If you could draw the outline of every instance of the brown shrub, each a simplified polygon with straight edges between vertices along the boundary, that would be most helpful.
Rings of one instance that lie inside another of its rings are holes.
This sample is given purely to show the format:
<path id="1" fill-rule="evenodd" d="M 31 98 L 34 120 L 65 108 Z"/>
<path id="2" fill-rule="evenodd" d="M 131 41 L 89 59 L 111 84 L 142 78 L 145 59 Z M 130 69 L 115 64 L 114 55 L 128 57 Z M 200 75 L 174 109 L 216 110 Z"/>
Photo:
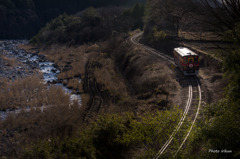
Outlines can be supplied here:
<path id="1" fill-rule="evenodd" d="M 67 87 L 70 88 L 74 89 L 75 90 L 80 90 L 78 91 L 82 90 L 82 85 L 80 81 L 78 80 L 80 79 L 75 78 L 74 79 L 70 79 L 67 84 Z"/>
<path id="2" fill-rule="evenodd" d="M 128 96 L 127 88 L 124 82 L 122 75 L 115 71 L 114 68 L 115 67 L 114 62 L 112 59 L 109 59 L 102 58 L 96 60 L 101 63 L 103 67 L 99 68 L 97 68 L 94 72 L 94 74 L 96 78 L 98 83 L 102 85 L 102 91 L 107 90 L 110 94 L 110 96 L 115 97 L 113 96 L 120 98 L 126 98 L 126 96 Z"/>
<path id="3" fill-rule="evenodd" d="M 95 44 L 91 45 L 88 47 L 87 48 L 85 51 L 85 53 L 97 52 L 101 51 L 100 50 L 99 44 L 98 46 L 95 42 Z"/>
<path id="4" fill-rule="evenodd" d="M 22 151 L 31 143 L 46 139 L 49 139 L 50 143 L 52 141 L 50 139 L 57 138 L 61 140 L 69 136 L 72 136 L 80 126 L 80 118 L 79 114 L 80 114 L 78 106 L 72 106 L 70 109 L 69 105 L 59 105 L 57 106 L 49 107 L 42 111 L 39 109 L 33 109 L 28 112 L 23 111 L 18 114 L 9 115 L 6 120 L 0 122 L 0 130 L 1 128 L 0 136 L 1 140 L 0 147 L 3 148 L 1 153 L 0 151 L 0 156 L 4 155 L 14 158 L 19 158 L 16 156 L 22 155 Z"/>
<path id="5" fill-rule="evenodd" d="M 148 92 L 154 92 L 155 89 L 159 86 L 165 87 L 168 82 L 169 84 L 174 86 L 171 88 L 177 88 L 176 83 L 172 81 L 174 81 L 174 75 L 172 70 L 162 62 L 162 59 L 157 58 L 149 53 L 147 53 L 145 49 L 139 48 L 134 48 L 129 45 L 125 45 L 117 52 L 116 57 L 116 62 L 122 71 L 125 76 L 133 86 L 136 91 L 137 94 L 140 94 Z"/>
<path id="6" fill-rule="evenodd" d="M 13 67 L 18 63 L 15 58 L 8 58 L 8 57 L 4 55 L 0 55 L 0 59 L 1 59 L 6 63 L 4 64 L 10 67 Z"/>
<path id="7" fill-rule="evenodd" d="M 32 76 L 34 77 L 27 77 L 22 79 L 18 79 L 14 81 L 6 81 L 3 83 L 5 84 L 0 86 L 1 91 L 0 92 L 0 108 L 1 110 L 10 109 L 14 109 L 22 107 L 30 106 L 31 107 L 37 107 L 47 105 L 59 105 L 63 103 L 68 105 L 69 101 L 69 96 L 65 94 L 61 88 L 55 87 L 53 86 L 48 89 L 43 83 L 41 79 L 37 76 Z"/>
<path id="8" fill-rule="evenodd" d="M 31 106 L 30 110 L 26 109 L 21 109 L 21 113 L 13 112 L 8 115 L 5 120 L 0 121 L 0 136 L 1 140 L 0 147 L 0 156 L 4 155 L 11 156 L 16 159 L 18 155 L 21 154 L 22 148 L 31 143 L 42 139 L 55 138 L 64 138 L 71 135 L 76 132 L 77 128 L 79 128 L 81 119 L 79 106 L 76 104 L 70 104 L 69 97 L 60 87 L 53 86 L 49 87 L 43 84 L 42 80 L 37 76 L 32 77 L 27 77 L 23 79 L 18 79 L 14 81 L 9 81 L 6 79 L 1 80 L 0 87 L 0 105 L 2 110 L 10 108 L 14 109 L 21 107 Z"/>

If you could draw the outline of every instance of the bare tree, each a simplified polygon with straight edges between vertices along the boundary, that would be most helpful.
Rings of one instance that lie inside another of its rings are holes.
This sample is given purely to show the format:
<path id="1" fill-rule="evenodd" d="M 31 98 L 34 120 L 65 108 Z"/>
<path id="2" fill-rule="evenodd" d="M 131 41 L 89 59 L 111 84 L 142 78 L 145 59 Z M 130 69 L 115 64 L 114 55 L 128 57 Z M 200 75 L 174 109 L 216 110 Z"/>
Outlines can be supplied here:
<path id="1" fill-rule="evenodd" d="M 193 11 L 194 11 L 195 7 L 195 1 L 191 0 L 148 0 L 147 3 L 146 13 L 145 20 L 147 26 L 144 27 L 148 27 L 148 25 L 155 25 L 160 29 L 169 31 L 173 34 L 177 35 L 178 37 L 178 31 L 181 25 L 182 19 Z"/>
<path id="2" fill-rule="evenodd" d="M 168 15 L 169 13 L 171 17 L 170 21 L 171 20 L 175 27 L 175 31 L 176 31 L 178 37 L 178 32 L 181 26 L 182 20 L 184 17 L 188 15 L 193 13 L 196 8 L 194 1 L 190 0 L 170 0 L 168 1 L 167 2 L 167 6 L 166 6 L 168 9 Z"/>
<path id="3" fill-rule="evenodd" d="M 238 22 L 240 22 L 240 0 L 201 0 L 203 5 L 209 8 L 211 13 L 212 13 L 218 22 L 218 27 L 222 27 L 222 29 L 233 29 L 234 25 Z"/>

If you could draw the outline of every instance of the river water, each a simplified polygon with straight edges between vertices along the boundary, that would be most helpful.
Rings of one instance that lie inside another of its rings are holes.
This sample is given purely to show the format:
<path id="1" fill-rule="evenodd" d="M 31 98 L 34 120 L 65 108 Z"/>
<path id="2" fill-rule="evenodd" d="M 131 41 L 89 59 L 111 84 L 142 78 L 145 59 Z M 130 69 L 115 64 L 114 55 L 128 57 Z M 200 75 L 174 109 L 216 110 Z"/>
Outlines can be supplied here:
<path id="1" fill-rule="evenodd" d="M 43 55 L 38 55 L 37 53 L 33 54 L 32 53 L 28 53 L 18 47 L 21 44 L 27 44 L 28 42 L 29 41 L 21 40 L 9 40 L 5 41 L 0 41 L 0 54 L 2 54 L 10 58 L 14 58 L 18 61 L 22 63 L 27 67 L 28 67 L 34 71 L 37 70 L 43 73 L 43 81 L 45 84 L 58 86 L 59 87 L 63 89 L 65 93 L 70 95 L 70 101 L 72 102 L 77 101 L 80 107 L 81 103 L 81 99 L 80 95 L 76 94 L 73 94 L 73 90 L 69 89 L 62 84 L 63 83 L 58 83 L 58 75 L 60 71 L 55 63 L 52 62 L 47 60 Z M 4 120 L 7 116 L 8 114 L 13 113 L 18 113 L 22 110 L 20 109 L 16 110 L 12 110 L 0 111 L 0 120 Z M 23 76 L 27 76 L 31 74 L 24 72 L 23 72 Z M 43 112 L 43 109 L 47 109 L 47 107 L 43 106 L 40 108 Z M 23 110 L 30 111 L 30 108 L 26 108 Z M 11 78 L 17 78 L 15 75 Z M 19 75 L 21 72 L 18 71 Z"/>

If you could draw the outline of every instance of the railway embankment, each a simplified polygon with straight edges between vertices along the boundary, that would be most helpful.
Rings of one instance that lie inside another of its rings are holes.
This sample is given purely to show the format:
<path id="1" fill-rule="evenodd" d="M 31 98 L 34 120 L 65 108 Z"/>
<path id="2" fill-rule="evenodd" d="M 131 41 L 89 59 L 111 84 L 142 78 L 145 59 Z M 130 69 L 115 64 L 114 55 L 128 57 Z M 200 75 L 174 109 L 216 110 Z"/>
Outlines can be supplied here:
<path id="1" fill-rule="evenodd" d="M 85 103 L 83 114 L 85 120 L 96 116 L 103 113 L 119 113 L 129 111 L 139 114 L 147 112 L 153 112 L 156 110 L 165 110 L 174 105 L 174 100 L 178 97 L 179 87 L 175 77 L 174 71 L 170 66 L 166 65 L 155 56 L 149 54 L 144 50 L 134 45 L 123 37 L 123 39 L 115 38 L 107 42 L 98 44 L 98 49 L 94 51 L 91 51 L 91 46 L 85 50 L 89 50 L 83 55 L 88 57 L 88 61 L 85 66 L 85 73 L 82 75 L 84 92 L 87 97 Z M 115 41 L 118 45 L 113 45 L 111 41 Z"/>
<path id="2" fill-rule="evenodd" d="M 202 67 L 206 67 L 212 69 L 210 70 L 215 70 L 215 71 L 220 73 L 221 71 L 222 73 L 222 64 L 223 60 L 217 57 L 210 54 L 206 51 L 201 50 L 197 48 L 194 46 L 187 44 L 183 43 L 179 44 L 190 49 L 200 55 L 200 64 Z"/>
<path id="3" fill-rule="evenodd" d="M 200 66 L 199 77 L 201 84 L 202 82 L 203 95 L 204 101 L 209 104 L 216 102 L 223 97 L 224 87 L 228 82 L 222 77 L 224 76 L 223 69 L 223 60 L 212 54 L 211 55 L 212 50 L 206 48 L 204 49 L 199 48 L 194 45 L 182 43 L 179 44 L 181 45 L 189 48 L 195 52 L 200 55 Z M 200 41 L 197 45 L 197 46 L 201 45 Z M 213 44 L 207 43 L 209 44 L 207 45 L 215 45 Z"/>
<path id="4" fill-rule="evenodd" d="M 203 41 L 184 41 L 181 39 L 173 40 L 175 39 L 170 40 L 168 39 L 162 40 L 163 44 L 159 45 L 157 44 L 162 42 L 160 41 L 148 44 L 143 37 L 140 41 L 140 42 L 152 47 L 153 48 L 169 56 L 173 57 L 172 50 L 176 47 L 182 46 L 187 47 L 194 51 L 195 52 L 200 55 L 200 68 L 198 76 L 200 81 L 200 83 L 202 86 L 203 95 L 203 99 L 206 103 L 210 104 L 211 103 L 216 102 L 223 97 L 223 89 L 224 87 L 227 83 L 227 81 L 223 79 L 224 74 L 222 70 L 223 64 L 221 58 L 224 58 L 227 50 L 232 47 L 231 46 L 231 45 L 219 42 Z M 225 48 L 226 49 L 220 49 L 220 45 Z"/>

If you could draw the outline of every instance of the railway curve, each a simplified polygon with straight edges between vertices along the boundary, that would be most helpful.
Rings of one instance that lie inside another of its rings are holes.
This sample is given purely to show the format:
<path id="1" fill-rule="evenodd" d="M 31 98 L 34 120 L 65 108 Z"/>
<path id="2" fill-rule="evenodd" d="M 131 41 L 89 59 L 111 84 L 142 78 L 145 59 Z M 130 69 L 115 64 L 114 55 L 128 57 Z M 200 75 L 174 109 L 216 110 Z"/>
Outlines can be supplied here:
<path id="1" fill-rule="evenodd" d="M 87 103 L 87 107 L 84 112 L 85 112 L 83 115 L 83 121 L 88 121 L 95 116 L 96 116 L 97 112 L 98 114 L 104 102 L 104 100 L 101 94 L 101 92 L 98 86 L 96 78 L 94 76 L 94 70 L 92 70 L 96 67 L 100 67 L 93 61 L 88 61 L 86 65 L 85 72 L 84 84 L 86 88 L 85 88 L 89 95 L 89 102 Z"/>
<path id="2" fill-rule="evenodd" d="M 182 85 L 186 85 L 188 88 L 188 95 L 183 114 L 180 119 L 175 129 L 170 136 L 167 141 L 163 144 L 161 148 L 155 156 L 154 159 L 157 159 L 164 155 L 170 153 L 174 155 L 174 157 L 177 157 L 177 155 L 183 147 L 191 132 L 199 114 L 201 105 L 202 97 L 201 92 L 201 86 L 199 80 L 196 76 L 192 76 L 194 77 L 184 77 L 179 80 L 180 81 Z M 149 53 L 153 54 L 175 66 L 177 66 L 176 65 L 173 58 L 158 51 L 150 47 L 140 43 L 136 40 L 141 36 L 142 36 L 143 32 L 133 35 L 130 39 L 131 43 L 132 43 L 137 46 L 141 47 L 148 51 Z"/>

